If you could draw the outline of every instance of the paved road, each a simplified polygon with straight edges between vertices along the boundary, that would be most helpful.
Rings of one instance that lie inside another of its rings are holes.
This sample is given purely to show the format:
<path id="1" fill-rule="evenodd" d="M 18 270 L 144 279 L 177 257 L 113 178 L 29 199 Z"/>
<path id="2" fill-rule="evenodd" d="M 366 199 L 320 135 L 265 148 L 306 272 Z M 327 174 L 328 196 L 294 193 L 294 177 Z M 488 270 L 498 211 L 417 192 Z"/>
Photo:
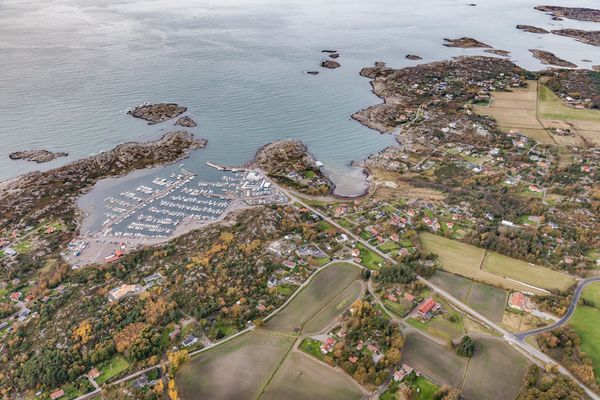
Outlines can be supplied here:
<path id="1" fill-rule="evenodd" d="M 515 335 L 518 341 L 522 341 L 529 336 L 536 335 L 540 333 L 547 332 L 551 331 L 566 323 L 571 317 L 575 311 L 576 307 L 584 288 L 589 284 L 595 282 L 600 282 L 600 277 L 586 279 L 579 282 L 576 288 L 570 305 L 567 311 L 563 317 L 553 324 L 543 327 L 535 329 Z"/>

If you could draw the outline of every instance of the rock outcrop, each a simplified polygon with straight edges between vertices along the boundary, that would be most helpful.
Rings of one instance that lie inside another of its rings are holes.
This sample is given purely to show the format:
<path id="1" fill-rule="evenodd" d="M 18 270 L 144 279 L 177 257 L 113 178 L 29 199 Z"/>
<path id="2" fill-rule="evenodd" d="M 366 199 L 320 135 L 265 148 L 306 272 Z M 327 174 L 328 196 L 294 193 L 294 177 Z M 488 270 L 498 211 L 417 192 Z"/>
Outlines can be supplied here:
<path id="1" fill-rule="evenodd" d="M 577 68 L 577 65 L 565 60 L 558 57 L 554 54 L 550 52 L 541 50 L 533 49 L 528 50 L 533 54 L 534 57 L 544 64 L 547 65 L 569 68 Z"/>
<path id="2" fill-rule="evenodd" d="M 9 155 L 9 158 L 13 160 L 21 160 L 30 161 L 38 163 L 43 163 L 51 161 L 59 157 L 65 157 L 69 154 L 65 152 L 53 152 L 46 150 L 28 150 L 26 151 L 20 151 L 14 152 Z"/>
<path id="3" fill-rule="evenodd" d="M 325 60 L 321 62 L 321 66 L 325 68 L 331 69 L 335 69 L 341 67 L 340 63 L 336 61 L 332 60 Z"/>
<path id="4" fill-rule="evenodd" d="M 187 108 L 174 103 L 160 103 L 156 104 L 145 104 L 135 107 L 128 111 L 129 114 L 136 118 L 140 118 L 149 122 L 149 124 L 154 124 L 166 121 L 174 118 L 182 114 L 187 111 Z"/>
<path id="5" fill-rule="evenodd" d="M 193 119 L 188 116 L 186 116 L 179 118 L 175 123 L 175 125 L 177 125 L 185 127 L 192 128 L 197 126 L 197 124 Z"/>
<path id="6" fill-rule="evenodd" d="M 443 45 L 447 47 L 464 48 L 490 48 L 491 46 L 472 38 L 466 37 L 462 37 L 457 39 L 451 39 L 445 38 L 446 43 Z"/>

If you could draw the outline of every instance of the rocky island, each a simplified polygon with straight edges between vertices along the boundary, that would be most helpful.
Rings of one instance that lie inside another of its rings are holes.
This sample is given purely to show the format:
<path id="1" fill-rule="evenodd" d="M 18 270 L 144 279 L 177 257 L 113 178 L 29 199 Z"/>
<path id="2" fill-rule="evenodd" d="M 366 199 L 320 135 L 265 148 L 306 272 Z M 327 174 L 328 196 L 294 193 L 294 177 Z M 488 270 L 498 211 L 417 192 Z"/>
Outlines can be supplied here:
<path id="1" fill-rule="evenodd" d="M 65 152 L 53 152 L 46 150 L 28 150 L 26 151 L 20 151 L 14 152 L 9 155 L 9 158 L 13 160 L 21 160 L 30 161 L 38 163 L 43 163 L 51 161 L 59 157 L 65 157 L 69 154 Z"/>
<path id="2" fill-rule="evenodd" d="M 325 68 L 331 69 L 335 69 L 341 67 L 341 65 L 339 62 L 332 60 L 325 60 L 321 62 L 321 66 Z"/>
<path id="3" fill-rule="evenodd" d="M 126 112 L 136 118 L 142 119 L 148 121 L 150 125 L 166 121 L 174 118 L 182 114 L 187 111 L 187 108 L 174 103 L 160 103 L 156 104 L 143 104 L 132 109 Z"/>
<path id="4" fill-rule="evenodd" d="M 544 64 L 547 65 L 569 68 L 577 68 L 577 65 L 565 60 L 558 57 L 553 53 L 546 51 L 534 49 L 529 50 L 533 55 L 534 57 Z"/>
<path id="5" fill-rule="evenodd" d="M 535 9 L 549 14 L 558 19 L 566 18 L 575 20 L 595 22 L 600 22 L 600 10 L 588 8 L 576 7 L 569 7 L 553 6 L 543 5 L 535 7 Z"/>
<path id="6" fill-rule="evenodd" d="M 546 30 L 545 29 L 529 25 L 522 25 L 520 24 L 516 26 L 517 29 L 525 31 L 530 33 L 541 34 L 547 34 L 550 32 Z"/>
<path id="7" fill-rule="evenodd" d="M 500 56 L 507 57 L 510 55 L 510 52 L 505 50 L 495 49 L 487 49 L 483 51 L 491 54 L 495 54 Z"/>
<path id="8" fill-rule="evenodd" d="M 282 183 L 287 185 L 300 192 L 312 195 L 325 195 L 331 193 L 333 189 L 333 183 L 321 172 L 320 165 L 308 151 L 307 148 L 301 141 L 293 139 L 284 139 L 266 144 L 257 151 L 254 163 L 259 168 L 266 172 L 270 177 Z"/>
<path id="9" fill-rule="evenodd" d="M 464 48 L 490 48 L 491 46 L 472 38 L 466 37 L 462 37 L 457 39 L 450 39 L 446 38 L 443 40 L 447 42 L 443 45 L 447 47 Z"/>
<path id="10" fill-rule="evenodd" d="M 577 29 L 561 29 L 559 30 L 552 30 L 552 33 L 557 35 L 569 37 L 573 38 L 580 42 L 591 45 L 596 46 L 600 46 L 600 31 L 588 31 Z"/>
<path id="11" fill-rule="evenodd" d="M 175 123 L 175 125 L 191 128 L 195 127 L 198 125 L 197 124 L 192 118 L 188 116 L 186 116 L 179 118 Z"/>
<path id="12" fill-rule="evenodd" d="M 412 54 L 408 54 L 404 57 L 407 59 L 412 60 L 422 60 L 422 57 L 421 57 L 417 55 Z"/>

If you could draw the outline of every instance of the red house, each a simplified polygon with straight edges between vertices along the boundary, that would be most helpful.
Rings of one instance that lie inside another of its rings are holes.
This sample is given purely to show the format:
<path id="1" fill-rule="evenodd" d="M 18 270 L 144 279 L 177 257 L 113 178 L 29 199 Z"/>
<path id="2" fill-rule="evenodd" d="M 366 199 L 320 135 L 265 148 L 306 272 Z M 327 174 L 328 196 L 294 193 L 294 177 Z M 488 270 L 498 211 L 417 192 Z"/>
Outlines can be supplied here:
<path id="1" fill-rule="evenodd" d="M 420 304 L 417 310 L 420 315 L 423 316 L 427 314 L 433 310 L 437 305 L 436 301 L 432 298 L 430 297 L 424 301 Z"/>

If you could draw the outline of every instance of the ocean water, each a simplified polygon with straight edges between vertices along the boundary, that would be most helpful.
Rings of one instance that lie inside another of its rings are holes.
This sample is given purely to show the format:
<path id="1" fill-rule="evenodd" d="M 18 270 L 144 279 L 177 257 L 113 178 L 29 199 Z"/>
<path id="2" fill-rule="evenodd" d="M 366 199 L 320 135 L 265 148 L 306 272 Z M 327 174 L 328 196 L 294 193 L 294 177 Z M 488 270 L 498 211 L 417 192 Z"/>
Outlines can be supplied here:
<path id="1" fill-rule="evenodd" d="M 259 146 L 276 139 L 291 137 L 304 141 L 334 179 L 341 194 L 354 195 L 362 190 L 362 174 L 349 166 L 351 161 L 361 159 L 395 142 L 392 137 L 371 130 L 350 119 L 351 113 L 380 101 L 371 93 L 369 81 L 358 74 L 361 68 L 379 59 L 395 67 L 417 64 L 404 58 L 407 53 L 422 55 L 424 63 L 465 54 L 486 54 L 479 50 L 451 49 L 443 46 L 443 37 L 471 36 L 497 48 L 512 51 L 512 59 L 524 68 L 539 69 L 543 67 L 529 54 L 530 47 L 548 50 L 583 67 L 600 64 L 599 49 L 558 35 L 536 35 L 514 29 L 520 23 L 555 29 L 566 27 L 597 30 L 595 24 L 568 20 L 557 21 L 533 8 L 538 0 L 367 0 L 279 0 L 219 1 L 163 0 L 147 2 L 136 0 L 3 0 L 0 6 L 0 181 L 37 169 L 48 169 L 109 149 L 122 142 L 151 140 L 174 128 L 171 122 L 150 126 L 125 114 L 124 109 L 146 102 L 176 102 L 186 106 L 199 125 L 191 132 L 210 141 L 208 146 L 183 162 L 192 171 L 209 160 L 225 164 L 242 164 L 250 160 Z M 32 148 L 68 152 L 70 156 L 42 165 L 8 159 L 10 152 Z M 325 56 L 320 49 L 339 49 L 342 68 L 327 71 L 318 66 Z M 598 7 L 597 0 L 573 0 L 564 5 Z M 317 77 L 302 73 L 307 70 L 319 70 Z"/>

